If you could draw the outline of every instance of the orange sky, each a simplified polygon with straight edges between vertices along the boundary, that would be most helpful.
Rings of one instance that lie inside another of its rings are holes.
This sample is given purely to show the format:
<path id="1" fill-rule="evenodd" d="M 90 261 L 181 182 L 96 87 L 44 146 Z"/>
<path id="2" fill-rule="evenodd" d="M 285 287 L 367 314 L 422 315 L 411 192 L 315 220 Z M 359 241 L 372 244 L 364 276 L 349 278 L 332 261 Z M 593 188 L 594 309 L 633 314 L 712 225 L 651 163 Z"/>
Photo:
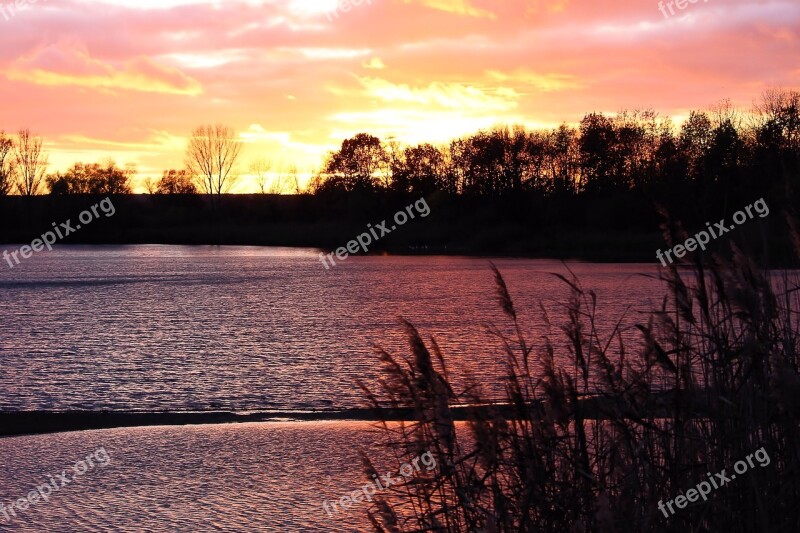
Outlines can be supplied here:
<path id="1" fill-rule="evenodd" d="M 725 97 L 745 108 L 767 87 L 800 87 L 800 3 L 796 0 L 700 0 L 666 19 L 654 0 L 366 0 L 335 17 L 329 15 L 337 0 L 40 0 L 15 14 L 0 10 L 0 129 L 13 131 L 26 126 L 45 137 L 53 170 L 107 158 L 136 163 L 142 176 L 159 175 L 163 169 L 182 166 L 186 137 L 194 126 L 218 121 L 237 128 L 246 144 L 240 166 L 245 170 L 251 160 L 262 156 L 274 160 L 275 167 L 296 165 L 304 172 L 320 164 L 323 155 L 347 137 L 362 131 L 407 142 L 441 141 L 501 123 L 522 123 L 534 128 L 578 121 L 588 111 L 614 112 L 624 108 L 650 107 L 679 119 L 691 108 L 706 107 Z M 243 179 L 239 191 L 248 190 L 248 179 Z"/>

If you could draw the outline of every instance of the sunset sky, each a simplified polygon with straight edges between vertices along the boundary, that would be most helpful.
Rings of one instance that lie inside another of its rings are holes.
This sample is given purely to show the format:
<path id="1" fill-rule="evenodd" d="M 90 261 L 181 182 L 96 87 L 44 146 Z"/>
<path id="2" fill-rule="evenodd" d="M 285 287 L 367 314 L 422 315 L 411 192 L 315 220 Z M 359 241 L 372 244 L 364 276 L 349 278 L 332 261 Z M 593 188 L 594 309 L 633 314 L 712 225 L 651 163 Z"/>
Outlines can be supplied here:
<path id="1" fill-rule="evenodd" d="M 253 158 L 268 157 L 279 166 L 297 165 L 302 172 L 318 167 L 325 153 L 361 130 L 407 143 L 444 140 L 502 123 L 519 123 L 534 127 L 551 127 L 563 121 L 576 122 L 587 112 L 649 107 L 680 120 L 689 109 L 707 107 L 725 97 L 745 108 L 767 87 L 800 87 L 800 1 L 700 0 L 666 19 L 654 0 L 371 0 L 333 17 L 336 0 L 41 0 L 16 14 L 0 11 L 0 128 L 11 132 L 27 126 L 47 140 L 52 170 L 107 158 L 136 163 L 141 177 L 160 175 L 162 169 L 182 167 L 187 136 L 196 125 L 219 122 L 235 127 L 246 143 L 241 165 L 244 170 Z"/>

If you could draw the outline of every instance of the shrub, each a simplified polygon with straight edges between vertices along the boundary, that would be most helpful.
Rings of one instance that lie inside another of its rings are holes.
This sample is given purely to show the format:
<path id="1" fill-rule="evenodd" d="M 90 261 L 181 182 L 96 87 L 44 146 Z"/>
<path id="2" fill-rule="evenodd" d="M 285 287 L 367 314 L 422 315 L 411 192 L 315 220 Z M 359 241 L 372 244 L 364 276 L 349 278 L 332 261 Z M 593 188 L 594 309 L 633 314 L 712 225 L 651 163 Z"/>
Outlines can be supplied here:
<path id="1" fill-rule="evenodd" d="M 412 357 L 400 357 L 378 350 L 386 372 L 377 391 L 361 385 L 376 408 L 410 408 L 412 423 L 380 423 L 387 445 L 400 455 L 414 456 L 430 449 L 440 466 L 435 475 L 421 478 L 375 500 L 369 514 L 377 532 L 530 532 L 703 531 L 758 532 L 797 531 L 800 526 L 800 384 L 798 350 L 798 279 L 794 276 L 760 269 L 734 245 L 732 259 L 717 258 L 667 268 L 660 273 L 666 291 L 663 305 L 637 326 L 642 344 L 632 349 L 625 343 L 621 321 L 608 338 L 602 338 L 595 327 L 601 308 L 594 292 L 585 290 L 575 277 L 561 277 L 570 289 L 566 320 L 560 329 L 570 348 L 558 358 L 571 364 L 558 367 L 555 341 L 545 337 L 536 346 L 527 340 L 502 273 L 494 269 L 500 307 L 516 333 L 510 337 L 493 328 L 506 347 L 505 400 L 491 402 L 478 384 L 454 391 L 444 356 L 433 338 L 427 344 L 414 326 L 404 321 Z M 731 471 L 735 462 L 763 447 L 772 459 L 768 467 L 753 469 L 699 501 L 665 518 L 657 503 L 672 500 L 716 472 Z M 368 457 L 364 459 L 368 477 L 375 473 Z"/>

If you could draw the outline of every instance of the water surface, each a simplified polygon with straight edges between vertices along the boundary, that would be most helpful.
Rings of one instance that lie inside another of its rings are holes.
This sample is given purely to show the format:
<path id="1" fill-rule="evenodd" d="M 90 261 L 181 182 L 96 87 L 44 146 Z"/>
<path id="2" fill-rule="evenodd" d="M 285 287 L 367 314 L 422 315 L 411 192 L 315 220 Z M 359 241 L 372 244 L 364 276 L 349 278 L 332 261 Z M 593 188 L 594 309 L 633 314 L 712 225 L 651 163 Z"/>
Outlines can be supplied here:
<path id="1" fill-rule="evenodd" d="M 408 352 L 399 317 L 412 321 L 427 338 L 434 334 L 459 375 L 490 382 L 502 371 L 500 343 L 485 332 L 486 324 L 509 325 L 496 304 L 493 279 L 488 259 L 452 257 L 353 257 L 328 271 L 320 264 L 317 251 L 241 247 L 122 246 L 60 247 L 54 252 L 37 255 L 14 269 L 0 270 L 0 410 L 122 409 L 128 410 L 349 408 L 365 404 L 354 384 L 357 378 L 373 383 L 379 375 L 373 347 L 378 344 L 398 354 Z M 658 282 L 638 274 L 655 272 L 652 265 L 606 265 L 577 263 L 569 265 L 587 287 L 596 290 L 604 306 L 603 323 L 610 325 L 625 312 L 635 321 L 637 312 L 660 302 Z M 540 317 L 539 300 L 561 321 L 566 285 L 550 273 L 568 273 L 560 262 L 539 260 L 498 260 L 531 338 L 548 333 Z"/>
<path id="2" fill-rule="evenodd" d="M 408 350 L 398 316 L 412 321 L 426 337 L 436 336 L 458 381 L 476 380 L 490 390 L 499 391 L 503 357 L 500 342 L 486 332 L 486 325 L 510 326 L 498 307 L 489 259 L 453 257 L 354 257 L 328 271 L 319 263 L 317 251 L 236 247 L 124 246 L 64 247 L 32 258 L 13 270 L 0 268 L 0 410 L 116 409 L 121 410 L 289 410 L 347 408 L 365 405 L 355 379 L 374 384 L 381 374 L 373 348 L 378 344 L 400 355 Z M 0 503 L 9 503 L 102 446 L 112 458 L 108 468 L 95 469 L 7 524 L 0 515 L 0 530 L 35 532 L 241 531 L 320 532 L 369 531 L 363 505 L 344 515 L 328 516 L 321 503 L 348 494 L 365 484 L 357 452 L 383 457 L 368 422 L 273 422 L 233 425 L 131 428 L 0 439 Z M 551 273 L 569 274 L 566 266 L 553 260 L 495 260 L 505 276 L 527 336 L 538 343 L 547 335 L 557 342 L 568 287 Z M 654 265 L 605 265 L 572 262 L 568 267 L 600 298 L 600 331 L 608 332 L 621 315 L 630 327 L 661 300 L 660 283 L 641 274 L 655 274 Z M 382 464 L 385 471 L 396 471 L 400 464 L 387 458 Z M 542 308 L 551 316 L 552 328 L 542 318 Z M 564 354 L 558 355 L 560 365 L 570 365 Z"/>
<path id="3" fill-rule="evenodd" d="M 67 469 L 69 474 L 76 462 L 102 447 L 111 459 L 107 467 L 92 469 L 30 508 L 7 521 L 0 513 L 0 531 L 71 533 L 150 532 L 248 532 L 259 531 L 290 532 L 350 532 L 367 531 L 366 506 L 360 505 L 343 514 L 324 512 L 322 501 L 337 499 L 365 485 L 358 456 L 360 448 L 378 456 L 379 451 L 371 445 L 375 438 L 366 422 L 352 423 L 279 423 L 119 429 L 0 439 L 0 503 L 8 505 L 54 477 L 59 485 L 58 475 Z M 381 465 L 388 471 L 396 472 L 396 462 L 387 458 Z"/>

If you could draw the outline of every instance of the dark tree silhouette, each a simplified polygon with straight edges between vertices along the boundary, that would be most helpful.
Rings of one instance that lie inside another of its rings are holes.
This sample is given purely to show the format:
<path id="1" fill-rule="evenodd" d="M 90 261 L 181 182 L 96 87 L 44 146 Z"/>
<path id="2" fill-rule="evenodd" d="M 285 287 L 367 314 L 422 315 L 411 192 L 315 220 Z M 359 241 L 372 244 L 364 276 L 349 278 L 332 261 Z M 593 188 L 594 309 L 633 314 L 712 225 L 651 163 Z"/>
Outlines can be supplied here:
<path id="1" fill-rule="evenodd" d="M 520 126 L 501 127 L 452 140 L 446 147 L 423 144 L 403 148 L 390 139 L 388 151 L 377 137 L 361 134 L 344 142 L 341 149 L 329 156 L 314 188 L 318 193 L 333 190 L 378 192 L 385 189 L 404 194 L 429 194 L 436 191 L 473 196 L 492 196 L 529 193 L 546 196 L 556 213 L 562 211 L 561 202 L 589 195 L 595 204 L 603 197 L 632 193 L 670 205 L 716 205 L 723 208 L 774 192 L 791 181 L 800 169 L 800 92 L 775 90 L 764 93 L 749 122 L 726 100 L 706 111 L 693 111 L 677 130 L 669 118 L 661 117 L 653 110 L 622 111 L 612 116 L 599 113 L 586 114 L 577 129 L 565 124 L 548 131 L 529 131 Z"/>
<path id="2" fill-rule="evenodd" d="M 375 191 L 381 188 L 380 183 L 380 172 L 385 169 L 388 163 L 388 155 L 380 140 L 376 137 L 363 133 L 359 133 L 354 137 L 343 142 L 340 150 L 330 154 L 325 162 L 322 173 L 326 179 L 317 191 L 322 192 L 333 190 L 356 191 Z"/>
<path id="3" fill-rule="evenodd" d="M 31 133 L 30 129 L 24 129 L 19 132 L 17 141 L 14 145 L 15 165 L 17 177 L 16 187 L 20 194 L 27 196 L 33 196 L 41 192 L 48 163 L 48 158 L 43 149 L 43 139 Z"/>
<path id="4" fill-rule="evenodd" d="M 102 165 L 77 163 L 64 173 L 56 173 L 47 176 L 46 181 L 52 195 L 92 194 L 104 195 L 113 194 L 131 194 L 130 184 L 131 174 L 130 170 L 118 168 L 115 162 L 110 161 Z"/>
<path id="5" fill-rule="evenodd" d="M 444 154 L 437 148 L 430 144 L 422 144 L 417 146 L 405 148 L 396 159 L 392 161 L 391 169 L 392 175 L 392 188 L 397 191 L 418 194 L 428 194 L 445 188 L 444 178 L 446 170 Z"/>
<path id="6" fill-rule="evenodd" d="M 186 158 L 187 169 L 194 177 L 202 191 L 207 194 L 212 195 L 219 201 L 219 196 L 229 191 L 237 181 L 236 166 L 241 151 L 242 145 L 233 129 L 220 124 L 199 127 L 193 130 L 187 149 Z"/>
<path id="7" fill-rule="evenodd" d="M 155 190 L 156 194 L 197 194 L 197 189 L 188 170 L 179 170 L 171 169 L 165 171 Z"/>
<path id="8" fill-rule="evenodd" d="M 13 188 L 15 171 L 14 146 L 14 140 L 4 132 L 0 130 L 0 196 L 5 196 L 9 194 Z"/>

